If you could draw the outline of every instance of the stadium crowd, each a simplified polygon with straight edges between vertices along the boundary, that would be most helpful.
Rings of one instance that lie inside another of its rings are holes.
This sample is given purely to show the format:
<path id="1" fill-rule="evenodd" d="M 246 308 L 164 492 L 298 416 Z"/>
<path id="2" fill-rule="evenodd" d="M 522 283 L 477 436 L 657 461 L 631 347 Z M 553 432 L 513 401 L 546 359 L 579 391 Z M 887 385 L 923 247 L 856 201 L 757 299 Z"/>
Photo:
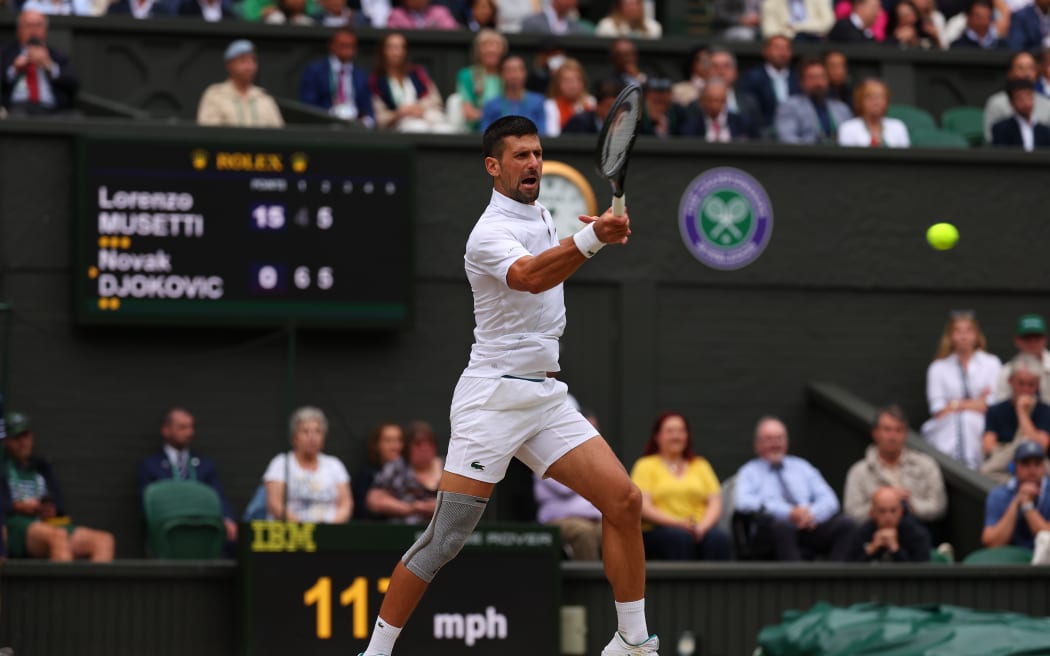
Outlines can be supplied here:
<path id="1" fill-rule="evenodd" d="M 141 19 L 233 20 L 332 27 L 327 56 L 303 68 L 298 100 L 337 118 L 377 130 L 444 133 L 477 132 L 502 115 L 520 113 L 534 119 L 544 137 L 598 131 L 611 100 L 622 85 L 637 84 L 645 88 L 644 136 L 697 138 L 707 142 L 770 141 L 786 143 L 899 148 L 937 143 L 942 131 L 892 116 L 892 89 L 876 78 L 853 79 L 841 44 L 880 43 L 893 48 L 1011 50 L 1013 54 L 1000 91 L 988 98 L 983 111 L 984 143 L 1029 150 L 1050 145 L 1050 54 L 1044 1 L 973 0 L 963 7 L 946 0 L 898 1 L 763 0 L 759 3 L 716 2 L 713 45 L 692 48 L 677 75 L 641 60 L 635 41 L 662 37 L 652 2 L 617 0 L 605 16 L 582 16 L 576 0 L 518 2 L 487 0 L 245 0 L 235 5 L 227 0 L 0 0 L 0 10 L 19 11 L 15 38 L 0 50 L 0 103 L 9 115 L 75 113 L 79 82 L 74 62 L 47 41 L 48 15 L 128 15 Z M 260 52 L 249 40 L 234 40 L 222 56 L 227 78 L 203 90 L 196 115 L 199 124 L 275 128 L 285 125 L 277 99 L 255 84 L 260 66 L 279 53 Z M 476 33 L 470 65 L 459 71 L 453 86 L 442 88 L 424 67 L 411 61 L 412 32 L 418 30 L 468 30 Z M 593 79 L 558 37 L 589 34 L 609 39 L 609 68 Z M 762 63 L 738 74 L 735 56 L 725 45 L 762 38 Z M 386 29 L 370 67 L 360 64 L 355 27 Z M 533 52 L 510 52 L 505 35 L 519 32 L 543 35 Z M 793 57 L 794 43 L 825 43 L 824 57 Z"/>
<path id="2" fill-rule="evenodd" d="M 899 562 L 952 561 L 953 547 L 941 539 L 948 498 L 940 467 L 934 457 L 906 445 L 908 419 L 897 405 L 878 408 L 871 424 L 872 443 L 847 472 L 841 501 L 822 473 L 808 461 L 789 453 L 789 429 L 778 417 L 760 417 L 752 434 L 755 457 L 720 481 L 683 413 L 672 411 L 658 415 L 639 456 L 626 464 L 643 497 L 642 516 L 646 557 L 655 560 L 826 560 L 850 562 Z M 1005 365 L 985 350 L 986 341 L 972 312 L 954 312 L 947 321 L 928 375 L 929 418 L 920 429 L 929 445 L 997 482 L 987 498 L 981 541 L 987 548 L 1010 546 L 1030 550 L 1034 564 L 1050 560 L 1050 493 L 1047 489 L 1047 454 L 1050 447 L 1050 406 L 1043 400 L 1050 361 L 1045 320 L 1035 313 L 1019 317 L 1016 329 L 1017 354 Z M 300 407 L 289 421 L 289 450 L 275 455 L 263 473 L 255 496 L 240 513 L 230 506 L 214 462 L 196 449 L 194 415 L 186 408 L 174 407 L 165 412 L 159 428 L 160 448 L 140 461 L 137 493 L 148 507 L 151 487 L 175 481 L 194 481 L 213 489 L 221 511 L 227 555 L 234 554 L 238 521 L 269 519 L 317 523 L 380 521 L 407 524 L 425 524 L 432 516 L 444 464 L 433 428 L 427 422 L 380 422 L 370 433 L 362 466 L 351 476 L 341 459 L 324 451 L 329 422 L 321 408 Z M 112 560 L 115 546 L 112 533 L 75 524 L 65 511 L 60 484 L 48 461 L 37 454 L 31 419 L 18 411 L 8 413 L 0 469 L 0 511 L 4 516 L 4 552 L 11 557 Z M 567 559 L 601 560 L 601 516 L 591 503 L 556 481 L 533 476 L 535 520 L 561 529 Z M 599 419 L 585 411 L 597 431 Z"/>

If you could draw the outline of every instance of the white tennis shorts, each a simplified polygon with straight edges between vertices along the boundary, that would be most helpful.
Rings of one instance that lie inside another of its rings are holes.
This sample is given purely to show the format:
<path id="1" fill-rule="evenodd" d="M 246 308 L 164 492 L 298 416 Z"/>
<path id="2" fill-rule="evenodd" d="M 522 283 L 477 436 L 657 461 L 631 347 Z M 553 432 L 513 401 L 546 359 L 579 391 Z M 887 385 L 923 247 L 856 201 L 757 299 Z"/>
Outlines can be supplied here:
<path id="1" fill-rule="evenodd" d="M 450 413 L 451 435 L 445 466 L 447 471 L 484 482 L 497 483 L 504 477 L 511 459 L 516 457 L 542 477 L 550 466 L 569 451 L 597 435 L 598 431 L 567 401 L 567 385 L 553 377 L 535 381 L 512 378 L 487 378 L 461 377 L 454 392 Z"/>

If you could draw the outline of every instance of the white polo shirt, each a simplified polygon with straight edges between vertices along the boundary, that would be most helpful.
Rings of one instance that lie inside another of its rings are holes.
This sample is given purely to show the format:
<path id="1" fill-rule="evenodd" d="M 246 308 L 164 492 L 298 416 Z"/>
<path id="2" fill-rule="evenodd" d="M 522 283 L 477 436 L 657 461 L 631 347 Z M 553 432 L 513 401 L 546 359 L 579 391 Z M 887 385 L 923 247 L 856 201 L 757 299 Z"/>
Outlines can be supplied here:
<path id="1" fill-rule="evenodd" d="M 476 325 L 469 363 L 463 376 L 491 378 L 512 375 L 528 377 L 558 371 L 559 339 L 564 330 L 566 319 L 562 284 L 539 294 L 513 290 L 507 284 L 507 273 L 512 264 L 523 256 L 539 254 L 557 245 L 559 240 L 550 214 L 541 204 L 526 205 L 513 200 L 494 190 L 490 202 L 469 236 L 464 257 L 466 274 L 473 292 Z"/>

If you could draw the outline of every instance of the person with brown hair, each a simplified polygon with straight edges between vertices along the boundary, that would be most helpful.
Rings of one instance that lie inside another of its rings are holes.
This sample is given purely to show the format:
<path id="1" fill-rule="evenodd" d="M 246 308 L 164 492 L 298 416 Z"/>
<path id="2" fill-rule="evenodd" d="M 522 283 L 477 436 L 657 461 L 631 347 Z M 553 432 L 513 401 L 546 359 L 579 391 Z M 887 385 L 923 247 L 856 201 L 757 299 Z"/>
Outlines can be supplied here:
<path id="1" fill-rule="evenodd" d="M 864 81 L 854 90 L 854 109 L 856 116 L 843 122 L 839 127 L 838 142 L 840 146 L 906 148 L 910 146 L 910 140 L 907 128 L 901 120 L 886 115 L 890 100 L 889 88 L 880 80 L 872 78 Z"/>
<path id="2" fill-rule="evenodd" d="M 927 372 L 927 398 L 931 417 L 923 425 L 921 430 L 924 437 L 931 445 L 976 470 L 982 462 L 981 440 L 985 424 L 985 414 L 994 397 L 993 391 L 1002 365 L 998 357 L 987 352 L 987 340 L 981 329 L 973 312 L 959 311 L 951 314 L 941 335 L 934 361 L 929 366 Z"/>
<path id="3" fill-rule="evenodd" d="M 647 17 L 642 0 L 615 0 L 608 15 L 599 21 L 595 30 L 596 36 L 607 37 L 626 37 L 648 39 L 659 39 L 662 35 L 662 26 L 658 22 Z"/>
<path id="4" fill-rule="evenodd" d="M 571 118 L 580 113 L 593 110 L 596 104 L 595 98 L 589 93 L 586 73 L 581 63 L 577 59 L 567 58 L 553 74 L 544 105 L 546 117 L 546 136 L 558 136 Z"/>

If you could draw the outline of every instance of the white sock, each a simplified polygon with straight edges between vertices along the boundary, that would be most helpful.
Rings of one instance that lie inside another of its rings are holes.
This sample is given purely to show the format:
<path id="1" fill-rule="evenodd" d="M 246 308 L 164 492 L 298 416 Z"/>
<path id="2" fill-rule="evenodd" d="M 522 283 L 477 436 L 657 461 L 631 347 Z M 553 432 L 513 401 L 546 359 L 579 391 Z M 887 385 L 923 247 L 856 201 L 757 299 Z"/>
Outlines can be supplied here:
<path id="1" fill-rule="evenodd" d="M 376 621 L 369 644 L 362 656 L 390 656 L 393 651 L 394 644 L 398 637 L 402 629 L 391 625 L 380 617 Z"/>
<path id="2" fill-rule="evenodd" d="M 649 637 L 646 623 L 644 607 L 645 603 L 644 599 L 631 602 L 615 602 L 618 624 L 618 631 L 625 641 L 632 645 L 639 645 L 646 641 Z"/>

